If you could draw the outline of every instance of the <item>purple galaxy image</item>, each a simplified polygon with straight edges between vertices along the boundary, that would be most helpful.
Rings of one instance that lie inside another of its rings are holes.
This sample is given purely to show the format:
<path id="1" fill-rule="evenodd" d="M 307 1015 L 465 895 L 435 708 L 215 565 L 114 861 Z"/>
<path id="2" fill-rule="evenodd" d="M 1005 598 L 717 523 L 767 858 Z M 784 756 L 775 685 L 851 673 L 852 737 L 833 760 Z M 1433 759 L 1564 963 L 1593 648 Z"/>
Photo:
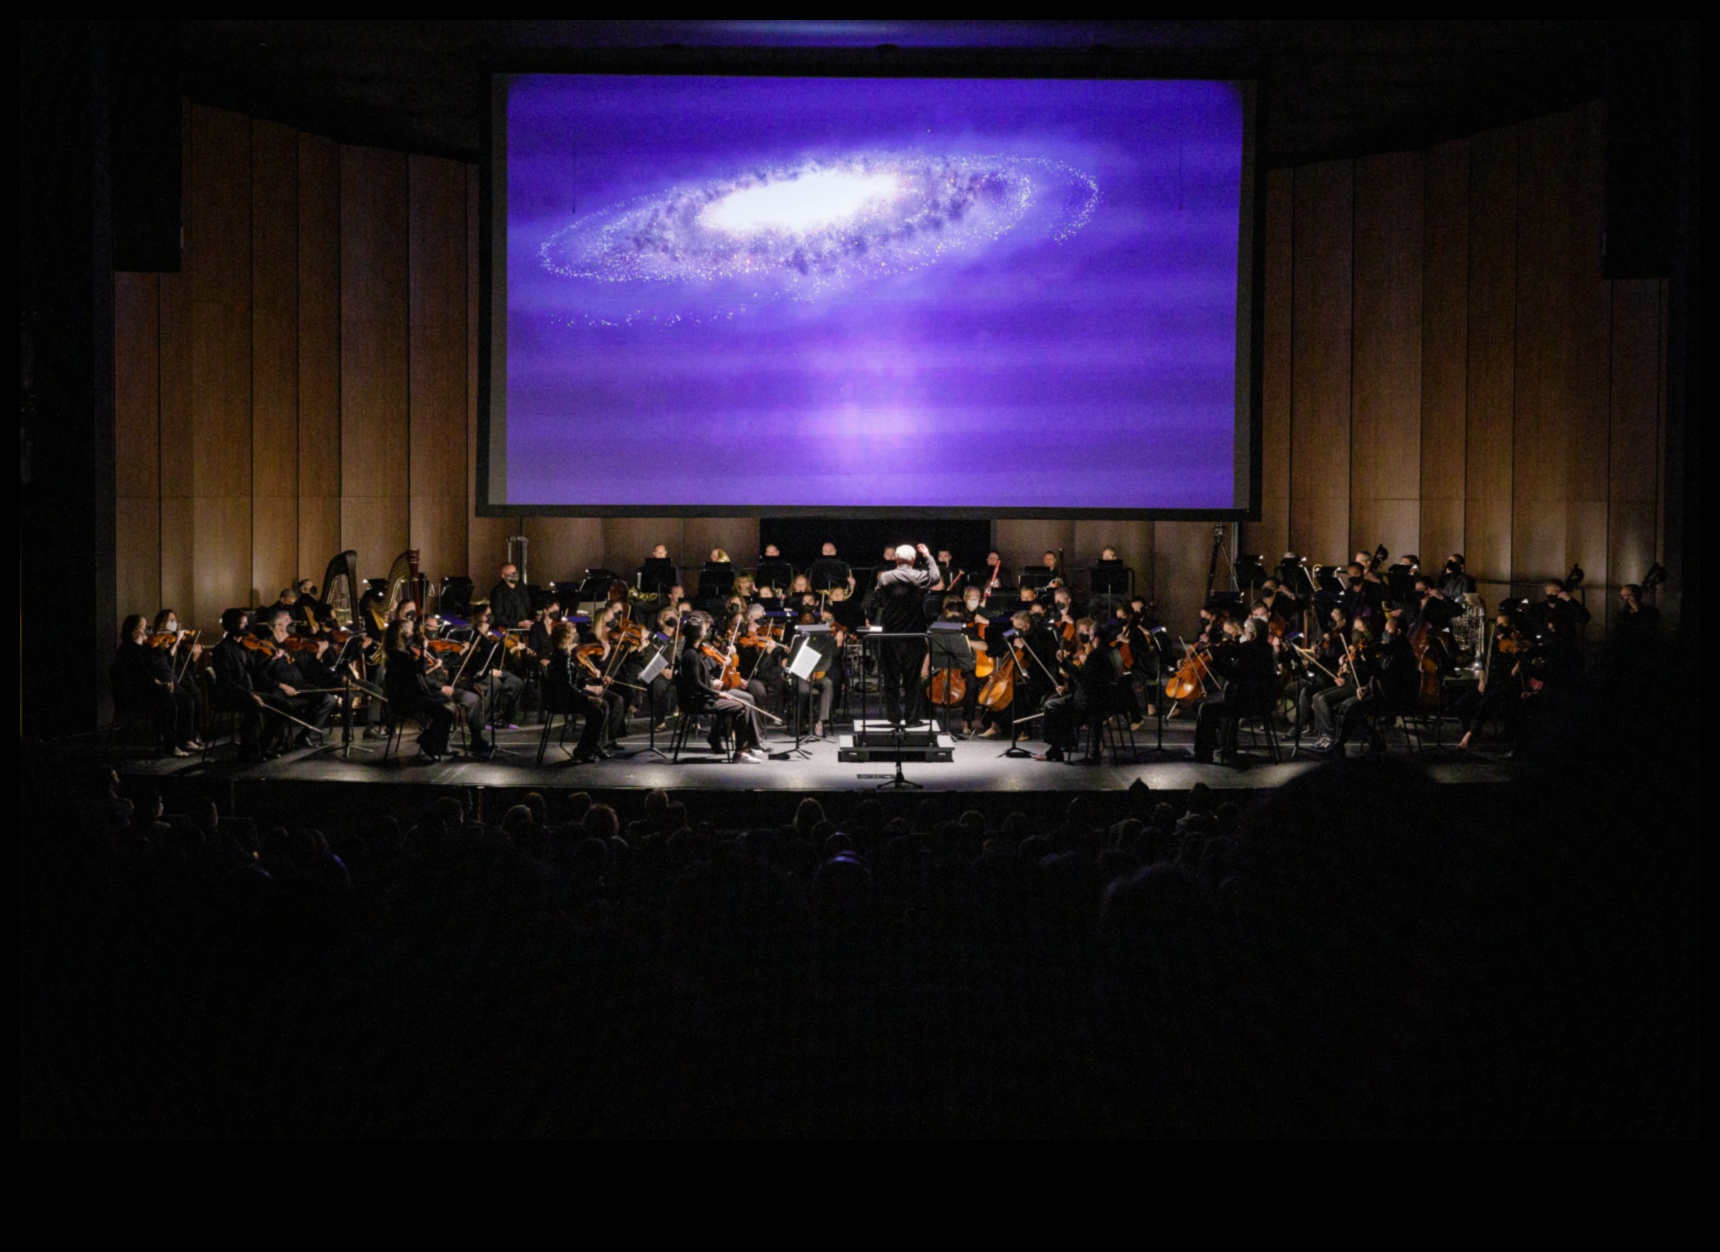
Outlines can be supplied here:
<path id="1" fill-rule="evenodd" d="M 534 506 L 1050 509 L 1228 509 L 1236 506 L 1238 258 L 1244 119 L 1241 89 L 1221 82 L 573 76 L 537 75 L 508 80 L 505 154 L 506 306 L 505 424 L 506 501 Z"/>

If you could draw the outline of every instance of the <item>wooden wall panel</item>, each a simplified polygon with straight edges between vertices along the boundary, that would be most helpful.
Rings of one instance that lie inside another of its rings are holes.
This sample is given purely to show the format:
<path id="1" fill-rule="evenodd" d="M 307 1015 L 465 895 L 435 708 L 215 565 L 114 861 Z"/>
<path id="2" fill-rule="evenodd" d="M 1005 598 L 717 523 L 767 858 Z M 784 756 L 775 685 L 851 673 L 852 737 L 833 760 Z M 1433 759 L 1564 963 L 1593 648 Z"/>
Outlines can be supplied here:
<path id="1" fill-rule="evenodd" d="M 1214 525 L 1203 522 L 1174 522 L 1160 521 L 1153 524 L 1155 547 L 1154 563 L 1155 577 L 1151 592 L 1160 619 L 1174 637 L 1179 634 L 1191 641 L 1198 632 L 1198 613 L 1205 601 Z"/>
<path id="2" fill-rule="evenodd" d="M 160 368 L 159 337 L 159 284 L 155 274 L 115 274 L 115 448 L 116 486 L 115 535 L 116 588 L 114 630 L 128 613 L 153 612 L 160 599 L 160 543 L 159 402 Z"/>
<path id="3" fill-rule="evenodd" d="M 1241 541 L 1244 550 L 1261 554 L 1273 563 L 1290 547 L 1289 526 L 1292 384 L 1293 373 L 1292 324 L 1294 194 L 1292 170 L 1269 172 L 1267 179 L 1263 304 L 1264 308 L 1262 385 L 1262 478 L 1261 521 L 1244 525 Z"/>
<path id="4" fill-rule="evenodd" d="M 298 221 L 299 157 L 297 133 L 287 127 L 265 122 L 252 123 L 251 259 L 252 263 L 251 386 L 252 506 L 251 585 L 256 594 L 271 596 L 300 576 L 298 509 Z M 308 577 L 321 575 L 306 568 Z"/>
<path id="5" fill-rule="evenodd" d="M 1393 555 L 1415 551 L 1419 541 L 1423 271 L 1424 154 L 1415 152 L 1365 158 L 1355 164 L 1354 254 L 1353 267 L 1354 310 L 1351 401 L 1350 548 L 1371 550 L 1382 542 Z"/>
<path id="6" fill-rule="evenodd" d="M 159 439 L 160 334 L 158 277 L 154 274 L 119 273 L 115 275 L 115 433 L 116 495 L 120 498 L 157 498 L 160 493 Z"/>
<path id="7" fill-rule="evenodd" d="M 340 315 L 340 146 L 329 140 L 301 135 L 299 141 L 298 232 L 298 487 L 301 498 L 337 497 L 341 494 Z M 338 552 L 338 532 L 334 538 L 337 548 L 305 554 L 325 561 Z"/>
<path id="8" fill-rule="evenodd" d="M 1657 451 L 1657 368 L 1660 331 L 1659 283 L 1652 280 L 1626 280 L 1612 283 L 1610 348 L 1608 562 L 1612 587 L 1640 581 L 1657 555 L 1656 528 L 1658 494 Z M 1617 600 L 1609 593 L 1608 622 Z M 1603 617 L 1591 603 L 1596 618 Z"/>
<path id="9" fill-rule="evenodd" d="M 755 565 L 760 549 L 758 517 L 690 517 L 683 520 L 682 543 L 689 552 L 704 555 L 714 548 L 721 548 L 729 554 L 737 566 L 747 568 Z"/>
<path id="10" fill-rule="evenodd" d="M 404 495 L 368 496 L 342 495 L 339 499 L 340 538 L 337 550 L 353 549 L 357 552 L 360 577 L 367 578 L 386 576 L 395 558 L 409 546 L 407 538 L 409 531 L 408 500 Z"/>
<path id="11" fill-rule="evenodd" d="M 694 549 L 684 541 L 682 518 L 640 518 L 606 517 L 601 520 L 603 566 L 627 577 L 636 570 L 655 544 L 665 543 L 689 586 L 695 584 L 698 571 L 709 549 Z"/>
<path id="12" fill-rule="evenodd" d="M 466 441 L 466 181 L 464 165 L 439 158 L 413 157 L 409 159 L 409 479 L 411 544 L 421 550 L 425 569 L 462 573 L 467 554 Z"/>
<path id="13" fill-rule="evenodd" d="M 1469 240 L 1465 423 L 1465 550 L 1471 574 L 1489 584 L 1481 590 L 1491 605 L 1500 597 L 1496 584 L 1509 583 L 1512 571 L 1512 528 L 1514 343 L 1517 305 L 1516 239 L 1517 231 L 1517 130 L 1509 128 L 1477 136 L 1470 144 Z"/>
<path id="14" fill-rule="evenodd" d="M 254 494 L 250 497 L 251 559 L 248 585 L 256 597 L 255 604 L 271 603 L 282 588 L 293 584 L 301 577 L 319 579 L 329 553 L 322 558 L 307 558 L 301 567 L 299 559 L 299 499 L 297 495 L 267 496 Z"/>
<path id="15" fill-rule="evenodd" d="M 116 498 L 116 555 L 115 638 L 125 616 L 134 613 L 153 614 L 161 604 L 161 501 L 155 496 L 122 496 Z"/>
<path id="16" fill-rule="evenodd" d="M 1016 519 L 996 521 L 993 530 L 993 542 L 1001 554 L 1006 568 L 1015 573 L 1028 566 L 1038 566 L 1045 551 L 1069 550 L 1074 547 L 1075 527 L 1073 520 L 1057 519 Z"/>
<path id="17" fill-rule="evenodd" d="M 604 566 L 604 535 L 602 522 L 595 518 L 568 518 L 532 517 L 526 519 L 522 531 L 507 530 L 496 545 L 493 557 L 486 568 L 492 573 L 500 564 L 505 554 L 507 534 L 525 533 L 530 541 L 530 571 L 534 582 L 544 586 L 550 582 L 579 580 L 587 569 Z M 611 566 L 619 575 L 629 576 L 639 563 L 635 558 L 630 564 Z"/>
<path id="18" fill-rule="evenodd" d="M 1347 547 L 1349 510 L 1352 314 L 1353 163 L 1339 160 L 1299 169 L 1295 173 L 1292 317 L 1293 378 L 1292 387 L 1290 547 L 1318 562 L 1337 559 Z"/>
<path id="19" fill-rule="evenodd" d="M 190 106 L 182 105 L 182 262 L 180 272 L 159 275 L 159 354 L 161 373 L 158 391 L 160 429 L 164 432 L 179 432 L 179 438 L 163 437 L 158 458 L 162 498 L 191 496 L 192 490 L 192 443 L 186 436 L 192 425 L 192 318 L 193 284 L 197 259 L 192 250 L 199 230 L 192 193 L 192 132 Z M 164 543 L 168 533 L 164 519 Z"/>
<path id="20" fill-rule="evenodd" d="M 300 556 L 299 575 L 320 582 L 328 561 L 341 551 L 340 498 L 336 495 L 311 496 L 301 494 L 297 499 L 298 549 Z"/>
<path id="21" fill-rule="evenodd" d="M 193 495 L 200 497 L 247 497 L 251 489 L 251 317 L 250 124 L 245 117 L 196 105 L 192 111 L 192 216 L 199 226 L 193 238 L 192 387 Z M 248 544 L 243 559 L 248 580 Z"/>
<path id="22" fill-rule="evenodd" d="M 1529 122 L 1520 128 L 1518 187 L 1517 274 L 1514 374 L 1512 512 L 1512 576 L 1514 583 L 1563 575 L 1567 567 L 1565 498 L 1569 477 L 1569 443 L 1566 437 L 1571 398 L 1568 384 L 1573 363 L 1570 304 L 1574 294 L 1567 247 L 1572 227 L 1570 154 L 1575 132 L 1571 114 L 1562 114 Z"/>
<path id="23" fill-rule="evenodd" d="M 220 614 L 227 608 L 253 604 L 249 562 L 253 521 L 252 498 L 247 494 L 232 496 L 196 496 L 191 502 L 196 558 L 192 581 L 194 612 L 179 606 L 182 623 L 200 628 L 210 635 L 218 635 Z"/>
<path id="24" fill-rule="evenodd" d="M 1078 585 L 1084 585 L 1086 574 L 1097 560 L 1104 547 L 1109 546 L 1116 548 L 1120 560 L 1135 571 L 1135 589 L 1143 592 L 1152 585 L 1154 569 L 1154 523 L 1134 520 L 1080 520 L 1075 523 L 1074 543 L 1066 559 Z"/>
<path id="25" fill-rule="evenodd" d="M 519 519 L 476 516 L 477 419 L 480 239 L 479 234 L 479 184 L 476 167 L 468 167 L 466 173 L 466 407 L 467 455 L 464 487 L 468 503 L 467 540 L 468 566 L 475 581 L 481 582 L 505 555 L 507 535 L 523 532 L 514 528 Z M 599 537 L 595 550 L 601 555 L 601 526 L 594 521 Z"/>
<path id="26" fill-rule="evenodd" d="M 1564 488 L 1566 565 L 1581 564 L 1586 572 L 1586 586 L 1601 592 L 1613 582 L 1608 535 L 1610 459 L 1611 284 L 1601 276 L 1604 130 L 1599 102 L 1582 107 L 1573 114 L 1573 139 L 1568 161 L 1569 230 L 1565 242 L 1565 264 L 1568 272 L 1566 403 L 1567 478 Z M 1598 638 L 1602 631 L 1597 626 L 1590 634 Z M 1595 613 L 1604 622 L 1605 612 Z"/>
<path id="27" fill-rule="evenodd" d="M 191 615 L 195 601 L 195 566 L 193 502 L 189 495 L 162 498 L 160 502 L 160 591 L 158 603 L 138 607 L 136 611 L 153 614 L 157 608 L 172 607 L 179 611 L 181 622 L 197 622 Z"/>
<path id="28" fill-rule="evenodd" d="M 1427 566 L 1442 563 L 1445 557 L 1464 550 L 1464 519 L 1466 435 L 1467 295 L 1469 238 L 1469 141 L 1460 139 L 1428 150 L 1424 176 L 1422 348 L 1419 553 Z"/>
<path id="29" fill-rule="evenodd" d="M 340 153 L 340 366 L 342 545 L 358 550 L 362 576 L 385 573 L 393 558 L 409 544 L 408 488 L 409 444 L 408 403 L 408 320 L 409 312 L 407 180 L 405 155 L 368 148 L 343 146 Z"/>

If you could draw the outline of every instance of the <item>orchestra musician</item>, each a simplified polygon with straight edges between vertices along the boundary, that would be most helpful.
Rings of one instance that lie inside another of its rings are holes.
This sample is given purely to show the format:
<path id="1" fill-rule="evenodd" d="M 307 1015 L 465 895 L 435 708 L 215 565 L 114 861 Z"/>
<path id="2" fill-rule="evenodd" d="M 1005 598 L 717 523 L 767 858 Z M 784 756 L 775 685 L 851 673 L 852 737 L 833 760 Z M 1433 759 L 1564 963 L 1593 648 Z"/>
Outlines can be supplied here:
<path id="1" fill-rule="evenodd" d="M 505 632 L 496 629 L 494 613 L 490 607 L 477 609 L 466 641 L 473 646 L 472 661 L 466 665 L 461 682 L 479 695 L 485 705 L 481 718 L 498 729 L 516 730 L 521 697 L 525 687 L 524 680 L 507 668 L 510 658 Z M 518 645 L 524 653 L 525 645 Z"/>
<path id="2" fill-rule="evenodd" d="M 273 654 L 262 656 L 254 675 L 268 705 L 313 729 L 299 727 L 292 737 L 293 746 L 305 747 L 324 731 L 337 706 L 337 697 L 325 690 L 312 690 L 327 685 L 327 675 L 315 672 L 308 655 L 303 669 L 298 655 L 288 649 L 287 641 L 291 634 L 292 620 L 289 609 L 278 609 L 266 618 L 270 633 L 267 641 Z M 290 735 L 296 723 L 282 719 L 282 735 Z"/>
<path id="3" fill-rule="evenodd" d="M 1241 621 L 1226 620 L 1223 630 L 1224 638 L 1212 648 L 1210 668 L 1221 686 L 1205 695 L 1197 709 L 1193 756 L 1197 762 L 1212 763 L 1218 755 L 1233 761 L 1237 750 L 1237 729 L 1242 717 L 1267 716 L 1278 689 L 1278 668 L 1265 611 Z"/>
<path id="4" fill-rule="evenodd" d="M 873 600 L 886 634 L 924 634 L 924 598 L 931 585 L 942 578 L 942 571 L 924 543 L 913 546 L 903 544 L 892 550 L 893 567 L 878 574 Z M 888 720 L 902 726 L 923 720 L 920 676 L 927 648 L 923 639 L 900 638 L 883 640 L 879 647 L 884 709 Z M 916 566 L 916 555 L 927 563 L 924 569 Z"/>
<path id="5" fill-rule="evenodd" d="M 578 648 L 575 655 L 585 672 L 587 679 L 599 687 L 601 700 L 605 706 L 604 729 L 601 746 L 611 753 L 619 748 L 621 739 L 625 734 L 629 701 L 626 688 L 618 685 L 621 660 L 615 636 L 618 626 L 620 604 L 615 604 L 600 617 L 593 627 L 593 641 Z"/>
<path id="6" fill-rule="evenodd" d="M 1468 750 L 1487 719 L 1498 712 L 1503 718 L 1508 739 L 1515 739 L 1519 722 L 1520 704 L 1516 697 L 1523 690 L 1519 663 L 1525 658 L 1526 646 L 1509 611 L 1502 610 L 1496 615 L 1494 630 L 1488 645 L 1488 653 L 1476 686 L 1458 697 L 1454 711 L 1464 731 L 1456 746 L 1460 750 Z"/>
<path id="7" fill-rule="evenodd" d="M 1108 623 L 1105 628 L 1111 638 L 1102 635 L 1093 619 L 1084 617 L 1076 621 L 1072 649 L 1058 652 L 1059 673 L 1067 682 L 1044 702 L 1044 739 L 1049 747 L 1034 759 L 1051 762 L 1064 761 L 1076 728 L 1083 720 L 1093 727 L 1085 763 L 1097 763 L 1102 742 L 1096 730 L 1100 722 L 1118 709 L 1118 688 L 1122 680 L 1121 656 L 1109 645 L 1117 629 Z"/>
<path id="8" fill-rule="evenodd" d="M 417 741 L 422 755 L 435 762 L 448 754 L 450 737 L 457 718 L 462 719 L 469 731 L 473 755 L 484 759 L 494 750 L 483 734 L 482 700 L 474 692 L 454 686 L 444 663 L 416 638 L 416 616 L 402 616 L 388 623 L 384 637 L 384 649 L 387 654 L 386 691 L 391 713 L 395 718 L 418 717 L 426 726 Z"/>
<path id="9" fill-rule="evenodd" d="M 559 620 L 552 629 L 550 646 L 544 658 L 543 696 L 546 713 L 578 714 L 583 718 L 582 730 L 574 755 L 574 762 L 583 764 L 609 758 L 611 752 L 603 745 L 610 715 L 602 683 L 577 659 L 578 635 L 573 623 Z"/>
<path id="10" fill-rule="evenodd" d="M 163 628 L 152 634 L 143 615 L 128 615 L 122 624 L 121 638 L 109 671 L 116 705 L 138 709 L 149 715 L 160 752 L 180 758 L 205 748 L 196 731 L 197 701 L 184 673 L 201 650 L 189 631 L 181 631 L 172 610 L 163 609 L 156 620 Z"/>
<path id="11" fill-rule="evenodd" d="M 489 595 L 489 607 L 494 615 L 495 621 L 509 628 L 529 628 L 534 620 L 528 589 L 520 582 L 518 567 L 513 562 L 509 562 L 500 567 L 499 580 L 491 589 Z"/>
<path id="12" fill-rule="evenodd" d="M 239 746 L 242 759 L 253 762 L 267 759 L 274 754 L 265 749 L 261 732 L 263 716 L 268 706 L 254 679 L 255 651 L 245 646 L 245 640 L 250 638 L 248 612 L 241 608 L 230 608 L 222 614 L 223 637 L 210 651 L 210 700 L 215 711 L 236 714 L 239 720 Z"/>
<path id="13" fill-rule="evenodd" d="M 1378 647 L 1367 653 L 1359 649 L 1351 655 L 1356 658 L 1357 689 L 1355 697 L 1344 705 L 1339 715 L 1337 736 L 1324 751 L 1335 756 L 1343 756 L 1347 742 L 1364 722 L 1369 732 L 1369 753 L 1384 753 L 1386 746 L 1380 726 L 1390 724 L 1391 719 L 1414 709 L 1419 682 L 1417 660 L 1401 628 L 1401 618 L 1389 616 L 1383 621 Z"/>
<path id="14" fill-rule="evenodd" d="M 732 734 L 737 748 L 735 761 L 754 765 L 763 761 L 756 709 L 750 695 L 739 689 L 724 690 L 719 679 L 722 668 L 721 652 L 705 643 L 705 621 L 696 614 L 682 626 L 684 645 L 677 667 L 676 695 L 686 716 L 711 715 L 713 726 L 707 742 L 714 752 L 722 752 L 726 738 Z"/>

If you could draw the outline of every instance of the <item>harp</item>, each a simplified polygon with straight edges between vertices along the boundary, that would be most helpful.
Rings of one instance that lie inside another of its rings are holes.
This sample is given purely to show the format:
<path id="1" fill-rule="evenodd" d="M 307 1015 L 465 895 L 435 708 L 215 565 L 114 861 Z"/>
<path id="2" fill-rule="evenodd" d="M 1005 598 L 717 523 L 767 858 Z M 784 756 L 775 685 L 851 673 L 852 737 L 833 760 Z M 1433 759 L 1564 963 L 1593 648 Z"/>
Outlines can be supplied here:
<path id="1" fill-rule="evenodd" d="M 351 627 L 354 622 L 361 592 L 357 571 L 357 554 L 355 550 L 346 550 L 331 559 L 326 567 L 322 584 L 322 600 L 328 606 L 330 621 L 323 625 L 337 627 Z"/>
<path id="2" fill-rule="evenodd" d="M 410 549 L 398 554 L 390 568 L 384 600 L 384 617 L 392 618 L 403 603 L 410 601 L 416 603 L 421 617 L 429 612 L 427 579 L 419 571 L 420 550 Z"/>

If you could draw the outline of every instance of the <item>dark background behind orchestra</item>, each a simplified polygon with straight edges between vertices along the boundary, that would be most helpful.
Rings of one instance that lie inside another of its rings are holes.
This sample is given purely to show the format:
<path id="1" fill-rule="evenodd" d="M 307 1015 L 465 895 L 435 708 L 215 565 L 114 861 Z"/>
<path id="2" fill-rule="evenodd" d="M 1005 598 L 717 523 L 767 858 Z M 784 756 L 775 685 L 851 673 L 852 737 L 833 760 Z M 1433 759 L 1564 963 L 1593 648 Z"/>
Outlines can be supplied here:
<path id="1" fill-rule="evenodd" d="M 719 545 L 747 564 L 761 542 L 758 518 L 476 517 L 472 494 L 477 394 L 478 175 L 474 151 L 446 138 L 444 94 L 400 87 L 422 65 L 446 68 L 450 23 L 413 36 L 390 24 L 31 23 L 23 26 L 21 302 L 36 325 L 36 375 L 24 426 L 21 562 L 25 603 L 55 602 L 54 623 L 24 621 L 24 639 L 88 658 L 70 671 L 26 667 L 24 687 L 52 731 L 94 725 L 112 633 L 122 615 L 172 604 L 186 623 L 209 629 L 227 605 L 263 602 L 349 546 L 372 577 L 411 545 L 431 577 L 468 570 L 483 583 L 515 533 L 529 535 L 536 582 L 602 564 L 628 570 L 658 541 L 685 564 Z M 1658 558 L 1672 570 L 1661 604 L 1673 621 L 1696 608 L 1681 558 L 1694 516 L 1696 358 L 1696 34 L 1687 26 L 1513 25 L 1365 24 L 1283 24 L 1271 37 L 1146 25 L 1086 31 L 1116 46 L 1164 45 L 1159 57 L 1201 57 L 1200 72 L 1263 78 L 1266 161 L 1261 520 L 1242 527 L 1241 550 L 1327 560 L 1380 543 L 1430 559 L 1463 549 L 1489 603 L 1581 562 L 1593 593 L 1639 577 Z M 1211 524 L 1042 518 L 995 522 L 991 539 L 1013 568 L 1060 548 L 1077 571 L 1112 544 L 1169 621 L 1188 619 L 1204 593 Z M 561 44 L 642 42 L 638 28 L 600 25 L 569 30 Z M 379 107 L 354 88 L 368 55 L 399 90 Z M 137 228 L 178 218 L 184 247 L 150 250 Z M 697 68 L 686 49 L 665 52 L 665 68 Z M 465 47 L 472 66 L 508 50 Z M 959 74 L 962 54 L 952 48 L 936 66 Z M 1603 626 L 1613 597 L 1590 595 Z"/>
<path id="2" fill-rule="evenodd" d="M 956 568 L 975 573 L 981 568 L 990 546 L 991 523 L 956 519 L 925 519 L 910 521 L 863 518 L 762 518 L 759 522 L 759 548 L 773 542 L 797 568 L 804 569 L 819 556 L 823 542 L 835 542 L 839 557 L 860 571 L 882 566 L 884 546 L 924 542 L 933 553 L 948 548 L 956 560 Z M 1037 564 L 1041 553 L 1032 553 L 1024 561 Z M 688 560 L 703 559 L 704 553 L 688 553 Z"/>

